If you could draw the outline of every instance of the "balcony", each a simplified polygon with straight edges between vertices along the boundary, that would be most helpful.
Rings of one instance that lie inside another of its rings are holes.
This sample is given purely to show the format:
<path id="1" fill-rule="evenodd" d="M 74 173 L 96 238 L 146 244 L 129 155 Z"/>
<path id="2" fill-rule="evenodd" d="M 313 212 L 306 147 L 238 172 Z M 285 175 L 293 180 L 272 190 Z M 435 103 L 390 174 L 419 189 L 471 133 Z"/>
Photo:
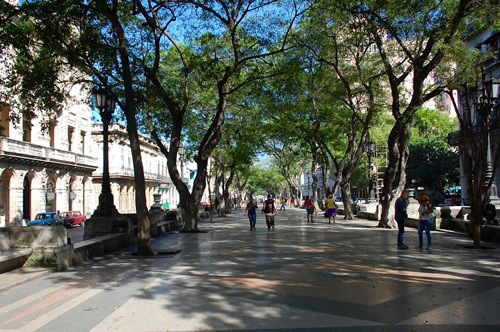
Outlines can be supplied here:
<path id="1" fill-rule="evenodd" d="M 0 161 L 9 161 L 14 163 L 32 165 L 40 165 L 44 167 L 49 167 L 57 169 L 93 171 L 97 168 L 97 158 L 71 152 L 38 145 L 28 142 L 10 139 L 5 137 L 0 137 Z"/>
<path id="2" fill-rule="evenodd" d="M 110 177 L 113 178 L 134 178 L 134 169 L 129 167 L 121 166 L 114 166 L 116 167 L 111 166 L 109 169 Z M 169 177 L 150 172 L 144 172 L 145 179 L 146 181 L 151 180 L 156 180 L 160 181 L 169 179 Z M 99 166 L 94 173 L 94 178 L 101 178 L 103 170 L 102 169 L 102 165 Z"/>

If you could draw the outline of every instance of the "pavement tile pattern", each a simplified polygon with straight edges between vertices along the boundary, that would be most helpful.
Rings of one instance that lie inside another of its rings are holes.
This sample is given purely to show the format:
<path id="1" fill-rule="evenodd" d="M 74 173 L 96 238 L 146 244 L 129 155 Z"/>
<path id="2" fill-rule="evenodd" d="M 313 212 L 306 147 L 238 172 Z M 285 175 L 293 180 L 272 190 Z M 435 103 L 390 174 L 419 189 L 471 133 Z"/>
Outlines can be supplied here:
<path id="1" fill-rule="evenodd" d="M 223 218 L 214 218 L 214 224 L 203 219 L 199 228 L 208 232 L 193 234 L 172 233 L 153 239 L 153 248 L 161 254 L 150 258 L 133 256 L 134 246 L 63 272 L 51 273 L 45 270 L 22 270 L 0 275 L 0 331 L 296 331 L 500 331 L 500 253 L 495 244 L 487 244 L 492 249 L 470 250 L 472 240 L 465 235 L 433 231 L 433 250 L 416 250 L 417 236 L 415 229 L 406 229 L 405 240 L 409 250 L 397 250 L 396 245 L 397 230 L 376 228 L 377 222 L 362 219 L 344 220 L 339 216 L 335 224 L 329 224 L 327 219 L 317 217 L 314 224 L 307 224 L 304 210 L 288 209 L 277 214 L 275 229 L 268 230 L 263 216 L 258 216 L 257 229 L 252 231 L 241 208 Z"/>

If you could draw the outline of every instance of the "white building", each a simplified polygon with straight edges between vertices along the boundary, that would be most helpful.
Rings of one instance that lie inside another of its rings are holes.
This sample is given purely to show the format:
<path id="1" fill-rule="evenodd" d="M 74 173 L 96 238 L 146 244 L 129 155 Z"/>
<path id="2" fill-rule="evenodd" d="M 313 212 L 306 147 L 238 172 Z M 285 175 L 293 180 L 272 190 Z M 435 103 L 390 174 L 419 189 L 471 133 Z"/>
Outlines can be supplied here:
<path id="1" fill-rule="evenodd" d="M 89 105 L 69 100 L 58 113 L 57 118 L 50 121 L 48 129 L 44 130 L 41 125 L 44 114 L 38 110 L 34 113 L 39 117 L 31 120 L 24 118 L 19 125 L 15 125 L 10 116 L 17 111 L 7 104 L 0 105 L 0 125 L 3 131 L 0 141 L 0 226 L 21 225 L 23 219 L 32 220 L 38 212 L 55 211 L 79 210 L 88 216 L 92 213 L 96 203 L 92 181 L 92 173 L 97 167 L 97 161 L 91 148 L 91 134 L 90 110 Z M 85 92 L 75 87 L 71 92 L 75 95 L 85 95 Z"/>
<path id="2" fill-rule="evenodd" d="M 112 124 L 109 128 L 109 169 L 112 193 L 114 198 L 114 204 L 119 213 L 136 213 L 134 171 L 129 138 L 125 126 L 118 124 Z M 146 194 L 147 206 L 151 207 L 154 203 L 154 194 L 161 194 L 160 201 L 164 208 L 175 209 L 179 201 L 179 195 L 168 174 L 167 160 L 156 145 L 154 141 L 144 136 L 140 136 L 141 144 L 141 154 L 144 170 L 146 186 Z M 95 189 L 95 199 L 97 203 L 102 183 L 103 147 L 102 124 L 93 124 L 92 135 L 95 146 L 94 151 L 99 151 L 95 155 L 98 159 L 98 167 L 93 174 Z M 183 160 L 178 160 L 183 180 L 189 187 L 194 168 L 192 163 L 187 163 Z"/>

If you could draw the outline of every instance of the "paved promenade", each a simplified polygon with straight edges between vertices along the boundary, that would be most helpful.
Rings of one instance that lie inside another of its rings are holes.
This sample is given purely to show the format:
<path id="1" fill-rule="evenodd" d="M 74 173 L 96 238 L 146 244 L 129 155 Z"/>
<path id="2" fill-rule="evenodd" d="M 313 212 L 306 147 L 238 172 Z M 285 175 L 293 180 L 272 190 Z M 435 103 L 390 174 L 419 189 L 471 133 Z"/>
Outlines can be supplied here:
<path id="1" fill-rule="evenodd" d="M 328 331 L 500 331 L 500 249 L 489 243 L 483 244 L 495 248 L 477 250 L 465 248 L 473 243 L 467 236 L 433 231 L 433 251 L 413 249 L 417 243 L 417 230 L 407 229 L 405 240 L 410 249 L 401 251 L 396 248 L 396 230 L 376 229 L 376 222 L 359 219 L 350 221 L 338 220 L 335 225 L 328 225 L 327 219 L 318 217 L 313 225 L 305 223 L 305 210 L 289 209 L 276 217 L 276 229 L 266 229 L 263 216 L 258 215 L 256 231 L 250 231 L 247 219 L 239 209 L 226 218 L 215 218 L 213 225 L 204 219 L 199 227 L 207 232 L 196 234 L 169 234 L 153 239 L 153 248 L 161 253 L 153 258 L 135 257 L 133 247 L 89 262 L 65 272 L 51 273 L 44 270 L 20 270 L 0 275 L 0 331 L 281 331 L 285 330 Z"/>

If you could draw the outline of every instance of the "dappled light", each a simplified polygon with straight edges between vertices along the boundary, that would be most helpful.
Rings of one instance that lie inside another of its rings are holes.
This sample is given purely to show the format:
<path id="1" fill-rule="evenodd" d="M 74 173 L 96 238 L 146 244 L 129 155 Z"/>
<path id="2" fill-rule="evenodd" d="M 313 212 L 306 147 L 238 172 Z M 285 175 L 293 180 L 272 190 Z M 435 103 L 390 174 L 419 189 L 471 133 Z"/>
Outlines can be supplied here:
<path id="1" fill-rule="evenodd" d="M 425 290 L 439 292 L 444 299 L 449 288 L 463 287 L 464 283 L 473 282 L 475 273 L 466 273 L 458 268 L 447 270 L 428 263 L 425 252 L 408 252 L 406 257 L 402 257 L 396 249 L 392 255 L 387 255 L 388 247 L 394 248 L 394 231 L 365 228 L 346 222 L 333 227 L 320 223 L 307 227 L 296 220 L 281 215 L 273 232 L 261 227 L 259 233 L 246 233 L 244 217 L 239 224 L 222 222 L 214 227 L 219 232 L 208 232 L 209 240 L 202 243 L 185 258 L 189 258 L 172 268 L 167 281 L 156 281 L 161 285 L 156 294 L 162 294 L 161 288 L 172 289 L 167 302 L 179 309 L 179 313 L 175 314 L 169 304 L 165 306 L 175 320 L 198 319 L 201 311 L 204 317 L 202 327 L 210 329 L 220 325 L 230 329 L 247 328 L 250 321 L 235 319 L 235 312 L 246 312 L 246 319 L 261 318 L 263 328 L 267 322 L 286 320 L 298 325 L 303 312 L 295 318 L 289 316 L 289 309 L 284 311 L 283 306 L 290 306 L 299 311 L 306 309 L 305 303 L 321 299 L 329 304 L 321 311 L 325 313 L 338 310 L 345 305 L 360 305 L 374 308 L 405 298 L 414 305 L 412 297 Z M 394 271 L 394 263 L 385 263 L 385 260 L 400 260 L 401 267 Z M 257 304 L 264 299 L 273 303 L 271 307 L 261 307 Z M 375 255 L 376 249 L 386 252 L 386 257 Z M 440 259 L 441 254 L 434 252 L 432 260 Z M 345 238 L 342 232 L 350 232 L 350 238 Z M 407 237 L 415 236 L 409 229 Z M 262 224 L 257 222 L 257 232 Z M 186 325 L 179 325 L 182 330 Z M 168 299 L 155 295 L 160 299 Z"/>
<path id="2" fill-rule="evenodd" d="M 434 232 L 435 246 L 430 252 L 413 249 L 401 251 L 396 248 L 396 231 L 371 227 L 369 221 L 358 219 L 328 224 L 326 220 L 319 220 L 313 225 L 304 224 L 302 209 L 291 209 L 277 217 L 275 230 L 265 228 L 263 217 L 257 219 L 256 230 L 249 231 L 246 217 L 237 209 L 229 217 L 216 219 L 214 223 L 201 222 L 200 227 L 207 232 L 194 234 L 172 233 L 153 240 L 153 248 L 157 251 L 172 251 L 178 254 L 152 257 L 134 257 L 128 248 L 70 270 L 48 276 L 45 281 L 51 288 L 30 293 L 28 303 L 37 303 L 17 312 L 13 309 L 26 305 L 22 300 L 13 300 L 12 309 L 4 307 L 11 315 L 0 323 L 2 328 L 12 327 L 20 321 L 39 316 L 26 327 L 42 323 L 52 327 L 59 312 L 76 311 L 79 319 L 89 321 L 98 316 L 100 320 L 87 328 L 98 330 L 128 330 L 140 320 L 141 330 L 240 330 L 277 328 L 282 329 L 337 326 L 370 327 L 404 324 L 425 324 L 423 317 L 434 324 L 449 324 L 448 315 L 436 315 L 452 309 L 457 321 L 471 319 L 471 312 L 483 307 L 483 300 L 493 305 L 489 292 L 498 289 L 500 260 L 495 250 L 481 251 L 468 250 L 463 245 L 470 239 L 450 233 Z M 408 244 L 417 242 L 416 230 L 409 228 L 404 235 Z M 491 321 L 500 324 L 499 318 L 488 316 Z"/>

